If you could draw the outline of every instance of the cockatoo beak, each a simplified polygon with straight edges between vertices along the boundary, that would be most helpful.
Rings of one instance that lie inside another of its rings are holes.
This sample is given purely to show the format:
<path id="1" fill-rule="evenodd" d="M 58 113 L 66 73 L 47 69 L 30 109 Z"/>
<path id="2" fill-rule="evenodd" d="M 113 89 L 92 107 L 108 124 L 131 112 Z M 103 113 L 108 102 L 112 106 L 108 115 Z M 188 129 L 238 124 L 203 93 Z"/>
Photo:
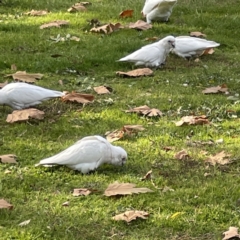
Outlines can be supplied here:
<path id="1" fill-rule="evenodd" d="M 175 47 L 175 43 L 173 42 L 171 42 L 171 45 L 174 49 Z"/>

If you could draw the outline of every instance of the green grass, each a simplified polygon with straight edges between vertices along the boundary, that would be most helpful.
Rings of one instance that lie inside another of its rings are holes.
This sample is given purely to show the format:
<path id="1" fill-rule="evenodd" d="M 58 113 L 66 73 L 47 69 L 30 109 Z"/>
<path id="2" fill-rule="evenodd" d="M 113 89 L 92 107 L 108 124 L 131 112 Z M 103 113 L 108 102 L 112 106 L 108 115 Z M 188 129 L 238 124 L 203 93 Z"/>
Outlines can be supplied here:
<path id="1" fill-rule="evenodd" d="M 44 78 L 35 84 L 57 90 L 75 90 L 95 94 L 95 103 L 84 106 L 64 103 L 53 100 L 36 107 L 46 112 L 45 120 L 25 123 L 9 124 L 5 122 L 7 116 L 13 110 L 5 106 L 0 106 L 0 155 L 12 153 L 18 155 L 18 165 L 0 164 L 0 198 L 4 198 L 14 206 L 13 210 L 0 209 L 0 240 L 63 239 L 182 239 L 222 239 L 222 233 L 232 226 L 239 227 L 239 207 L 236 203 L 239 198 L 240 171 L 239 156 L 239 143 L 240 123 L 239 118 L 231 118 L 231 110 L 239 117 L 240 112 L 239 103 L 228 100 L 226 95 L 203 95 L 201 92 L 204 88 L 226 83 L 232 96 L 240 92 L 240 70 L 239 66 L 240 56 L 239 32 L 240 10 L 239 0 L 179 0 L 168 24 L 154 23 L 153 28 L 143 32 L 127 29 L 122 29 L 110 35 L 89 33 L 90 27 L 87 20 L 98 18 L 102 23 L 119 22 L 125 25 L 140 19 L 143 1 L 93 0 L 87 12 L 70 14 L 66 11 L 75 1 L 3 0 L 0 10 L 0 63 L 1 83 L 6 80 L 4 76 L 11 73 L 11 65 L 15 64 L 20 71 L 44 74 Z M 125 148 L 129 156 L 126 166 L 122 168 L 111 166 L 101 166 L 94 174 L 82 175 L 64 167 L 49 169 L 33 167 L 35 163 L 66 148 L 84 136 L 96 134 L 101 135 L 108 131 L 120 128 L 127 124 L 142 124 L 146 130 L 113 143 Z M 206 34 L 208 39 L 221 43 L 213 55 L 203 56 L 200 62 L 193 62 L 189 64 L 183 59 L 170 55 L 164 68 L 154 72 L 154 76 L 134 79 L 127 79 L 115 76 L 115 71 L 128 71 L 133 68 L 131 64 L 115 62 L 120 58 L 148 43 L 143 39 L 155 36 L 161 38 L 171 34 L 184 35 L 191 31 L 201 31 Z M 129 182 L 151 189 L 155 192 L 116 198 L 109 198 L 102 195 L 107 186 L 116 180 L 120 182 Z M 213 124 L 206 126 L 192 126 L 176 127 L 173 121 L 178 121 L 183 116 L 192 114 L 206 114 Z M 202 149 L 208 151 L 208 155 L 217 153 L 223 150 L 232 155 L 233 163 L 222 166 L 209 166 L 203 161 L 207 158 L 200 154 Z M 150 213 L 148 220 L 137 220 L 128 224 L 124 222 L 113 222 L 112 216 L 130 209 L 142 210 Z M 123 112 L 131 106 L 136 107 L 145 104 L 159 109 L 164 113 L 164 117 L 150 119 Z M 70 25 L 66 27 L 40 30 L 39 25 L 58 19 L 70 21 Z M 100 191 L 85 197 L 73 197 L 71 191 L 78 187 L 94 188 Z M 191 141 L 202 141 L 224 139 L 224 144 L 207 145 L 194 147 L 187 144 L 189 136 Z M 111 95 L 96 95 L 92 88 L 103 84 L 110 86 L 115 90 Z M 59 35 L 65 36 L 69 34 L 79 37 L 81 42 L 70 41 L 55 43 L 49 37 Z M 47 9 L 52 12 L 46 16 L 32 17 L 23 14 L 32 9 Z M 174 159 L 174 154 L 184 148 L 190 153 L 191 159 L 182 161 Z M 134 9 L 133 19 L 119 19 L 117 14 L 126 9 Z M 153 172 L 153 181 L 157 188 L 149 181 L 139 181 L 151 168 Z M 17 225 L 28 219 L 32 220 L 27 226 L 21 227 Z M 172 146 L 174 151 L 164 152 L 164 146 Z M 62 54 L 60 58 L 52 58 L 52 54 Z M 66 201 L 70 202 L 69 208 L 61 205 Z M 174 190 L 165 192 L 163 187 L 168 187 Z M 62 86 L 57 82 L 61 79 L 66 84 Z M 176 212 L 181 212 L 175 218 L 171 218 Z M 4 174 L 5 170 L 10 170 L 11 174 Z M 108 98 L 113 99 L 112 103 L 107 102 Z M 76 70 L 72 74 L 69 70 Z"/>

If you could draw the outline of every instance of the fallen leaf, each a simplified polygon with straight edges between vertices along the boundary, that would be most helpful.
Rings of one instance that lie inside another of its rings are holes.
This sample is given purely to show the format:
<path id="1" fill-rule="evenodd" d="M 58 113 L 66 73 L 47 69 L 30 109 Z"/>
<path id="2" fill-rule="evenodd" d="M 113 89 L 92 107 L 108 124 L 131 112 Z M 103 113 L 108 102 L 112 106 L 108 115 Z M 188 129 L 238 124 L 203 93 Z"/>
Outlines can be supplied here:
<path id="1" fill-rule="evenodd" d="M 201 92 L 205 94 L 216 93 L 223 93 L 228 92 L 228 88 L 227 88 L 226 84 L 224 84 L 214 87 L 206 88 L 206 89 Z"/>
<path id="2" fill-rule="evenodd" d="M 69 24 L 69 22 L 64 20 L 57 20 L 41 25 L 40 28 L 41 29 L 49 28 L 54 27 L 58 27 L 62 26 L 66 25 L 65 26 Z"/>
<path id="3" fill-rule="evenodd" d="M 13 207 L 13 205 L 12 205 L 5 200 L 4 199 L 0 199 L 0 209 L 7 208 L 5 209 L 10 209 L 10 211 Z"/>
<path id="4" fill-rule="evenodd" d="M 18 70 L 17 69 L 17 66 L 14 64 L 11 65 L 11 70 L 14 71 Z"/>
<path id="5" fill-rule="evenodd" d="M 127 113 L 133 113 L 131 112 L 138 113 L 142 113 L 142 111 L 147 111 L 148 109 L 148 112 L 151 108 L 146 105 L 142 105 L 144 106 L 137 107 L 127 110 L 124 111 Z"/>
<path id="6" fill-rule="evenodd" d="M 112 92 L 112 88 L 107 86 L 97 86 L 99 87 L 95 87 L 93 88 L 96 93 L 99 94 L 108 94 Z"/>
<path id="7" fill-rule="evenodd" d="M 153 191 L 147 188 L 135 188 L 136 184 L 128 183 L 119 183 L 116 181 L 108 186 L 104 193 L 105 196 L 125 195 L 130 195 L 134 193 L 138 194 L 139 193 L 153 192 Z"/>
<path id="8" fill-rule="evenodd" d="M 69 201 L 67 201 L 63 203 L 62 206 L 66 206 L 64 207 L 69 206 L 70 202 L 69 204 Z"/>
<path id="9" fill-rule="evenodd" d="M 81 3 L 76 3 L 66 11 L 68 11 L 68 12 L 72 13 L 80 11 L 87 11 L 87 8 Z"/>
<path id="10" fill-rule="evenodd" d="M 129 10 L 125 10 L 120 13 L 119 16 L 122 18 L 132 17 L 133 15 L 133 11 L 135 10 L 133 10 L 127 9 Z"/>
<path id="11" fill-rule="evenodd" d="M 207 50 L 206 48 L 202 54 L 203 55 L 208 55 L 209 54 L 210 55 L 214 53 L 214 51 L 215 53 L 214 48 L 208 48 Z M 201 55 L 200 54 L 200 56 L 201 56 Z"/>
<path id="12" fill-rule="evenodd" d="M 123 138 L 124 134 L 124 131 L 122 130 L 117 130 L 119 129 L 115 130 L 114 131 L 105 133 L 107 141 L 109 142 L 113 142 L 118 140 L 122 138 Z"/>
<path id="13" fill-rule="evenodd" d="M 8 81 L 3 82 L 5 83 L 0 83 L 0 88 L 2 88 L 9 83 L 8 82 Z"/>
<path id="14" fill-rule="evenodd" d="M 48 11 L 44 10 L 32 10 L 29 12 L 25 13 L 26 15 L 35 16 L 41 16 L 49 14 L 48 13 Z"/>
<path id="15" fill-rule="evenodd" d="M 138 21 L 134 23 L 131 23 L 127 26 L 131 29 L 144 30 L 146 30 L 151 29 L 152 27 L 152 25 L 145 22 L 146 21 L 139 20 Z"/>
<path id="16" fill-rule="evenodd" d="M 90 94 L 85 94 L 73 92 L 67 94 L 62 97 L 62 101 L 67 102 L 75 102 L 83 104 L 85 104 L 93 102 L 94 98 L 94 96 Z"/>
<path id="17" fill-rule="evenodd" d="M 95 27 L 91 29 L 90 28 L 90 32 L 100 33 L 109 34 L 122 28 L 125 28 L 119 23 L 117 23 L 115 24 L 110 23 L 99 27 Z"/>
<path id="18" fill-rule="evenodd" d="M 206 38 L 206 35 L 200 32 L 196 31 L 194 32 L 189 32 L 189 34 L 191 37 L 195 37 Z"/>
<path id="19" fill-rule="evenodd" d="M 200 141 L 194 140 L 196 141 L 188 141 L 185 143 L 189 146 L 194 147 L 201 146 L 205 146 L 206 145 L 211 146 L 215 144 L 214 141 L 211 140 L 207 141 Z"/>
<path id="20" fill-rule="evenodd" d="M 71 40 L 79 42 L 80 40 L 81 39 L 75 36 L 71 36 L 73 37 L 70 37 L 70 41 Z"/>
<path id="21" fill-rule="evenodd" d="M 240 239 L 240 235 L 238 233 L 238 228 L 236 227 L 229 227 L 229 230 L 222 233 L 225 235 L 223 239 L 221 240 L 227 240 L 231 239 L 236 238 Z"/>
<path id="22" fill-rule="evenodd" d="M 163 114 L 159 109 L 153 108 L 152 109 L 143 111 L 141 113 L 146 116 L 151 117 L 160 116 L 160 118 Z"/>
<path id="23" fill-rule="evenodd" d="M 144 177 L 141 178 L 142 181 L 146 180 L 150 180 L 152 177 L 152 170 L 151 170 L 147 172 Z"/>
<path id="24" fill-rule="evenodd" d="M 175 154 L 175 158 L 179 160 L 185 160 L 190 158 L 189 154 L 185 151 L 187 150 L 183 150 L 179 151 L 179 152 Z"/>
<path id="25" fill-rule="evenodd" d="M 12 114 L 8 114 L 6 121 L 10 123 L 12 123 L 20 121 L 26 121 L 32 118 L 35 119 L 41 120 L 44 119 L 44 112 L 37 109 L 31 108 L 28 109 L 18 110 L 13 111 Z"/>
<path id="26" fill-rule="evenodd" d="M 18 225 L 22 227 L 23 226 L 25 226 L 29 224 L 31 220 L 31 219 L 24 221 L 19 224 Z"/>
<path id="27" fill-rule="evenodd" d="M 177 125 L 175 126 L 190 125 L 199 125 L 208 124 L 210 123 L 208 119 L 207 120 L 207 116 L 203 115 L 199 116 L 185 116 L 181 118 L 181 120 L 175 123 Z"/>
<path id="28" fill-rule="evenodd" d="M 64 56 L 61 54 L 53 54 L 49 56 L 53 57 L 51 58 L 56 58 Z"/>
<path id="29" fill-rule="evenodd" d="M 145 130 L 145 128 L 141 125 L 124 125 L 122 129 L 122 131 L 123 131 L 128 134 L 131 135 L 132 133 L 136 133 L 136 132 Z"/>
<path id="30" fill-rule="evenodd" d="M 211 163 L 209 164 L 214 165 L 218 164 L 223 165 L 231 163 L 231 160 L 228 158 L 232 155 L 228 154 L 226 154 L 225 151 L 222 151 L 218 153 L 212 156 L 212 155 L 208 157 L 205 161 L 206 162 Z"/>
<path id="31" fill-rule="evenodd" d="M 119 214 L 113 217 L 113 219 L 117 221 L 119 220 L 123 220 L 129 223 L 130 222 L 133 220 L 137 220 L 135 219 L 138 218 L 147 219 L 147 218 L 149 215 L 149 213 L 142 211 L 134 210 L 130 210 L 132 211 L 127 211 L 121 214 Z"/>
<path id="32" fill-rule="evenodd" d="M 30 83 L 34 83 L 37 79 L 41 79 L 44 75 L 39 73 L 35 73 L 31 74 L 26 72 L 27 71 L 17 71 L 16 73 L 12 74 L 6 75 L 6 77 L 10 77 L 11 76 L 14 80 Z"/>
<path id="33" fill-rule="evenodd" d="M 71 195 L 76 196 L 86 196 L 90 194 L 92 192 L 88 189 L 84 188 L 77 188 L 73 190 L 73 194 Z"/>
<path id="34" fill-rule="evenodd" d="M 153 75 L 153 71 L 151 69 L 147 68 L 139 68 L 141 69 L 137 69 L 130 71 L 126 72 L 118 71 L 116 73 L 117 75 L 125 77 L 136 77 L 145 76 L 149 76 Z"/>
<path id="35" fill-rule="evenodd" d="M 153 41 L 153 42 L 158 40 L 160 38 L 158 37 L 149 37 L 151 38 L 146 38 L 143 40 L 148 41 Z"/>
<path id="36" fill-rule="evenodd" d="M 12 154 L 8 154 L 6 155 L 0 155 L 0 161 L 3 163 L 17 163 L 16 158 L 18 157 L 16 155 Z"/>

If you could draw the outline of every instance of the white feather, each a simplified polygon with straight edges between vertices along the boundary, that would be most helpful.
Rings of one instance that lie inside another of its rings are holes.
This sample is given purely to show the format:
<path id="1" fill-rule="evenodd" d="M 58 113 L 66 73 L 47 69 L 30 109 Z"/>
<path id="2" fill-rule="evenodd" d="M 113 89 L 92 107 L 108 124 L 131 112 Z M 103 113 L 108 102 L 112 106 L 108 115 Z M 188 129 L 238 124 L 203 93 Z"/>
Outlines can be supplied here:
<path id="1" fill-rule="evenodd" d="M 201 38 L 186 36 L 180 36 L 175 38 L 175 48 L 171 50 L 172 52 L 181 57 L 185 58 L 196 57 L 202 54 L 203 51 L 210 48 L 214 48 L 220 46 L 220 44 L 213 41 L 206 40 Z"/>
<path id="2" fill-rule="evenodd" d="M 8 84 L 1 89 L 0 90 L 0 104 L 5 104 L 12 107 L 14 109 L 21 109 L 26 108 L 39 104 L 43 101 L 47 100 L 51 98 L 60 97 L 64 95 L 64 93 L 57 91 L 52 90 L 29 84 L 20 82 L 16 82 L 18 83 L 12 83 Z"/>
<path id="3" fill-rule="evenodd" d="M 147 23 L 151 23 L 153 21 L 168 21 L 173 9 L 174 5 L 176 4 L 177 0 L 146 0 L 145 4 L 142 11 L 142 14 L 146 17 Z"/>
<path id="4" fill-rule="evenodd" d="M 168 36 L 155 43 L 150 44 L 143 47 L 129 55 L 117 61 L 123 61 L 134 62 L 136 66 L 140 65 L 144 65 L 147 67 L 158 67 L 165 63 L 166 58 L 170 51 L 174 46 L 175 42 L 175 38 L 172 36 Z"/>
<path id="5" fill-rule="evenodd" d="M 122 165 L 126 163 L 127 157 L 127 153 L 123 148 L 111 145 L 107 140 L 99 136 L 89 136 L 83 138 L 65 150 L 51 157 L 41 160 L 36 166 L 41 165 L 45 166 L 48 165 L 65 165 L 70 168 L 76 170 L 80 171 L 83 173 L 87 173 L 92 170 L 94 170 L 104 163 L 109 163 L 115 165 Z"/>

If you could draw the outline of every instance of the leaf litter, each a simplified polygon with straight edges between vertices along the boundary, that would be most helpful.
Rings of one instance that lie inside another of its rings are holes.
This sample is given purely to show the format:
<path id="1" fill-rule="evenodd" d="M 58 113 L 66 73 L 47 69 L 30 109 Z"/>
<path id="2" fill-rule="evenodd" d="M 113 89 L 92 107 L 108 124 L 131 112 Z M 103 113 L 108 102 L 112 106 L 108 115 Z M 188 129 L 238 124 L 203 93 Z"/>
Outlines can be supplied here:
<path id="1" fill-rule="evenodd" d="M 113 24 L 114 23 L 108 23 L 110 24 L 106 24 L 102 26 L 96 27 L 92 27 L 94 28 L 90 29 L 90 33 L 91 32 L 97 33 L 110 34 L 120 29 L 124 28 L 121 23 L 117 23 Z"/>
<path id="2" fill-rule="evenodd" d="M 150 214 L 144 211 L 132 210 L 119 214 L 114 216 L 113 219 L 117 221 L 122 220 L 126 221 L 128 223 L 132 221 L 132 220 L 136 220 L 138 218 L 147 219 L 147 218 L 149 215 Z"/>
<path id="3" fill-rule="evenodd" d="M 133 17 L 133 12 L 135 11 L 131 9 L 128 9 L 123 11 L 118 15 L 122 18 Z"/>
<path id="4" fill-rule="evenodd" d="M 34 108 L 28 108 L 30 109 L 17 110 L 13 111 L 10 115 L 9 113 L 6 120 L 6 122 L 12 123 L 22 121 L 27 121 L 31 119 L 35 119 L 40 120 L 44 119 L 45 112 L 44 114 L 44 112 Z"/>
<path id="5" fill-rule="evenodd" d="M 134 77 L 149 76 L 153 75 L 153 71 L 149 68 L 139 68 L 141 69 L 137 69 L 130 71 L 127 72 L 117 71 L 116 74 L 117 75 L 124 77 Z"/>
<path id="6" fill-rule="evenodd" d="M 202 93 L 206 94 L 221 93 L 228 93 L 228 88 L 226 84 L 222 84 L 222 85 L 217 86 L 204 89 L 202 92 Z"/>
<path id="7" fill-rule="evenodd" d="M 0 161 L 3 163 L 17 163 L 16 158 L 17 160 L 17 156 L 13 154 L 7 154 L 5 155 L 0 155 Z"/>
<path id="8" fill-rule="evenodd" d="M 130 195 L 134 193 L 136 194 L 140 193 L 153 192 L 151 189 L 145 188 L 135 188 L 136 184 L 128 183 L 120 183 L 116 181 L 108 186 L 104 193 L 105 196 L 109 196 L 124 195 Z"/>
<path id="9" fill-rule="evenodd" d="M 17 72 L 13 74 L 9 74 L 5 76 L 8 77 L 12 77 L 14 80 L 19 81 L 30 83 L 34 83 L 37 80 L 41 79 L 44 75 L 39 73 L 28 73 L 25 71 L 17 71 Z"/>
<path id="10" fill-rule="evenodd" d="M 56 20 L 42 25 L 41 24 L 40 29 L 50 28 L 52 27 L 56 27 L 58 28 L 62 26 L 66 26 L 69 25 L 69 21 L 61 20 Z"/>
<path id="11" fill-rule="evenodd" d="M 215 165 L 217 164 L 224 165 L 228 164 L 232 162 L 230 158 L 228 158 L 232 155 L 225 153 L 225 151 L 222 151 L 214 155 L 209 156 L 205 161 L 205 162 L 209 163 L 214 166 Z"/>
<path id="12" fill-rule="evenodd" d="M 8 209 L 10 210 L 13 209 L 13 205 L 6 201 L 7 200 L 1 199 L 0 200 L 0 209 L 5 209 L 3 208 Z"/>
<path id="13" fill-rule="evenodd" d="M 128 110 L 125 110 L 126 113 L 138 113 L 143 115 L 147 117 L 162 117 L 163 115 L 163 114 L 160 110 L 155 108 L 151 108 L 146 105 L 143 105 L 143 106 L 132 108 Z"/>
<path id="14" fill-rule="evenodd" d="M 227 240 L 236 238 L 234 239 L 240 239 L 240 234 L 238 232 L 238 228 L 236 227 L 229 227 L 229 230 L 224 232 L 223 231 L 224 238 L 221 240 Z"/>
<path id="15" fill-rule="evenodd" d="M 132 29 L 141 30 L 147 30 L 152 28 L 152 25 L 147 23 L 148 22 L 146 22 L 142 20 L 138 20 L 137 22 L 133 23 L 129 23 L 128 28 Z"/>
<path id="16" fill-rule="evenodd" d="M 176 122 L 175 121 L 176 126 L 191 125 L 199 125 L 210 124 L 209 120 L 208 120 L 207 116 L 203 115 L 199 116 L 186 116 L 182 117 L 180 121 Z"/>
<path id="17" fill-rule="evenodd" d="M 63 98 L 61 98 L 63 102 L 75 102 L 79 103 L 84 104 L 92 103 L 94 100 L 94 96 L 90 94 L 78 93 L 73 91 L 73 92 L 65 94 L 65 95 L 61 97 Z"/>

